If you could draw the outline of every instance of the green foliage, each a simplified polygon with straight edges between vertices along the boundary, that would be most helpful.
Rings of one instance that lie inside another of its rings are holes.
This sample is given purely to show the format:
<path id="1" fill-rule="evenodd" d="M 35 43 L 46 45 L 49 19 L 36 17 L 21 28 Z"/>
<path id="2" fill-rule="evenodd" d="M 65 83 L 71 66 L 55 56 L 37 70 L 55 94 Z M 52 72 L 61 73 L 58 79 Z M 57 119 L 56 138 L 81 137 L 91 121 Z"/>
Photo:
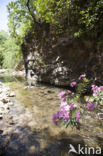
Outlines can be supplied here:
<path id="1" fill-rule="evenodd" d="M 95 38 L 102 34 L 103 20 L 102 21 L 103 11 L 103 1 L 101 0 L 94 0 L 88 1 L 90 0 L 85 1 L 81 0 L 56 0 L 58 1 L 52 0 L 17 0 L 14 2 L 10 2 L 7 7 L 8 8 L 9 16 L 9 24 L 10 32 L 13 36 L 22 34 L 21 37 L 23 37 L 27 31 L 28 32 L 33 26 L 34 30 L 37 23 L 37 26 L 41 26 L 38 24 L 42 24 L 43 22 L 50 23 L 56 33 L 56 34 L 65 32 L 74 34 L 75 38 L 85 34 L 86 35 L 90 37 Z"/>
<path id="2" fill-rule="evenodd" d="M 80 96 L 81 96 L 86 93 L 88 89 L 90 84 L 88 83 L 90 83 L 88 79 L 85 77 L 85 79 L 84 77 L 80 83 L 78 83 L 76 90 L 79 95 Z"/>
<path id="3" fill-rule="evenodd" d="M 18 62 L 21 57 L 20 45 L 20 41 L 19 43 L 18 39 L 14 38 L 11 38 L 6 32 L 2 31 L 0 33 L 0 63 L 1 67 L 6 68 L 14 68 L 15 66 Z"/>
<path id="4" fill-rule="evenodd" d="M 8 35 L 5 31 L 1 30 L 3 31 L 0 31 L 0 68 L 3 64 L 3 50 L 4 44 L 8 37 Z"/>
<path id="5" fill-rule="evenodd" d="M 102 108 L 103 106 L 103 86 L 99 86 L 99 87 L 94 85 L 94 90 L 92 86 L 92 89 L 93 93 L 92 96 L 85 96 L 86 103 L 87 102 L 92 104 L 96 103 L 98 107 Z"/>
<path id="6" fill-rule="evenodd" d="M 22 1 L 23 0 L 17 0 L 14 2 L 10 2 L 7 6 L 8 11 L 9 15 L 8 18 L 9 16 L 9 21 L 8 25 L 10 34 L 12 37 L 18 37 L 16 36 L 23 37 L 24 37 L 25 33 L 31 28 L 32 22 L 32 18 L 26 6 L 26 0 Z"/>
<path id="7" fill-rule="evenodd" d="M 98 43 L 103 43 L 103 41 L 101 42 L 102 38 L 103 30 L 102 32 L 103 24 L 103 1 L 101 0 L 90 0 L 92 1 L 86 0 L 87 1 L 79 0 L 56 0 L 58 1 L 52 0 L 16 0 L 15 2 L 11 2 L 7 5 L 9 21 L 8 25 L 9 27 L 10 38 L 8 38 L 8 35 L 4 33 L 5 34 L 0 34 L 0 65 L 2 65 L 5 67 L 10 67 L 10 68 L 14 66 L 15 62 L 17 62 L 20 57 L 20 47 L 23 41 L 23 37 L 26 37 L 29 31 L 35 34 L 33 35 L 41 33 L 41 30 L 45 32 L 45 24 L 48 23 L 50 28 L 48 32 L 52 33 L 52 32 L 56 35 L 64 33 L 69 34 L 71 34 L 78 38 L 82 36 L 88 37 L 91 38 L 96 39 Z M 81 83 L 80 88 L 84 87 Z M 39 38 L 38 34 L 38 39 L 41 39 L 41 35 Z"/>
<path id="8" fill-rule="evenodd" d="M 20 46 L 18 45 L 16 40 L 11 38 L 9 38 L 5 43 L 3 49 L 3 59 L 4 57 L 3 62 L 3 67 L 6 68 L 14 68 L 18 63 L 21 57 L 21 55 Z"/>

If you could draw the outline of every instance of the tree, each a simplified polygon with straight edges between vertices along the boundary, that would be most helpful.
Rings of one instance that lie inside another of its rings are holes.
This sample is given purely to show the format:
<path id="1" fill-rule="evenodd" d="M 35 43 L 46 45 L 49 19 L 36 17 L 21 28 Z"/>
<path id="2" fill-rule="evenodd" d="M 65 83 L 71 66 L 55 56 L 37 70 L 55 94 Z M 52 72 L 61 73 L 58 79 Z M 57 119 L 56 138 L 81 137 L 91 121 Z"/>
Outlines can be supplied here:
<path id="1" fill-rule="evenodd" d="M 0 66 L 6 68 L 11 68 L 15 67 L 15 66 L 18 62 L 21 57 L 20 42 L 18 42 L 18 40 L 9 36 L 5 31 L 1 31 L 0 34 Z"/>
<path id="2" fill-rule="evenodd" d="M 9 18 L 9 25 L 10 31 L 12 35 L 18 34 L 18 35 L 22 32 L 23 35 L 29 31 L 30 29 L 34 28 L 34 32 L 35 31 L 40 28 L 43 23 L 48 23 L 52 26 L 53 26 L 56 32 L 59 33 L 65 33 L 74 34 L 75 36 L 79 36 L 84 34 L 90 37 L 94 38 L 98 37 L 101 33 L 102 32 L 103 22 L 102 18 L 103 14 L 103 1 L 101 0 L 90 0 L 92 1 L 86 0 L 87 1 L 79 0 L 56 0 L 58 1 L 52 0 L 17 0 L 14 2 L 12 2 L 8 4 Z"/>

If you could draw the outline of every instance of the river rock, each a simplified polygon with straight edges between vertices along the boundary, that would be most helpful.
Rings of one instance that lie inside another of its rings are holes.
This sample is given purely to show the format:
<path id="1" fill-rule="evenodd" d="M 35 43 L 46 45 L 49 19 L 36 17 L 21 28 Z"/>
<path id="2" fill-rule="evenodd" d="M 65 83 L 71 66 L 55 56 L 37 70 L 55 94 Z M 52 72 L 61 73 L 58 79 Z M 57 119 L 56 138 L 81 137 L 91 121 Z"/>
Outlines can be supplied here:
<path id="1" fill-rule="evenodd" d="M 9 102 L 8 105 L 9 106 L 13 106 L 15 104 L 13 102 Z"/>
<path id="2" fill-rule="evenodd" d="M 8 103 L 10 100 L 6 97 L 4 97 L 0 100 L 4 103 Z"/>
<path id="3" fill-rule="evenodd" d="M 4 107 L 0 107 L 0 111 L 4 111 L 6 109 Z"/>
<path id="4" fill-rule="evenodd" d="M 7 96 L 12 97 L 16 96 L 15 95 L 15 94 L 16 93 L 12 92 Z"/>
<path id="5" fill-rule="evenodd" d="M 5 110 L 9 110 L 10 108 L 8 104 L 6 105 L 4 105 Z"/>
<path id="6" fill-rule="evenodd" d="M 3 115 L 0 115 L 0 120 L 4 119 L 3 118 Z"/>

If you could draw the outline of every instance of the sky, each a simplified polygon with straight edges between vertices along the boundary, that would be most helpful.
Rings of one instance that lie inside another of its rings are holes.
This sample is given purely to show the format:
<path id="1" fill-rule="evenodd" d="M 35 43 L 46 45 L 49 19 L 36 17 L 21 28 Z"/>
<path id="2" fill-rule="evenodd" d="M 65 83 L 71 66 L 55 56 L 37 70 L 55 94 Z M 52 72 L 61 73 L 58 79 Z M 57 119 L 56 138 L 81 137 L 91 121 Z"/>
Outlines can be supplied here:
<path id="1" fill-rule="evenodd" d="M 0 31 L 3 30 L 8 31 L 8 25 L 7 27 L 8 20 L 7 16 L 8 16 L 6 5 L 10 2 L 15 0 L 0 0 Z"/>

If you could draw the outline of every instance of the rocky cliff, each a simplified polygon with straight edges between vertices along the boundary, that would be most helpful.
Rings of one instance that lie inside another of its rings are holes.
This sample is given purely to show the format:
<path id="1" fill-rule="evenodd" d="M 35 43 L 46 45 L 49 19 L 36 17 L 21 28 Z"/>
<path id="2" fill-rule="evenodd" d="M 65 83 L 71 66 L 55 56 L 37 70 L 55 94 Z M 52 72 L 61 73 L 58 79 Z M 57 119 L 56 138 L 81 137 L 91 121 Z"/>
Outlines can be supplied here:
<path id="1" fill-rule="evenodd" d="M 26 77 L 31 80 L 34 81 L 36 77 L 37 81 L 44 82 L 61 86 L 68 86 L 70 82 L 71 81 L 77 78 L 80 74 L 85 73 L 87 74 L 88 78 L 93 78 L 96 82 L 101 83 L 103 83 L 103 49 L 101 46 L 97 46 L 96 42 L 88 39 L 77 39 L 75 38 L 71 35 L 62 35 L 58 37 L 54 37 L 53 35 L 49 35 L 45 37 L 45 33 L 41 35 L 41 37 L 32 33 L 28 33 L 28 34 L 25 38 L 22 45 L 22 51 L 23 53 L 26 72 Z"/>

